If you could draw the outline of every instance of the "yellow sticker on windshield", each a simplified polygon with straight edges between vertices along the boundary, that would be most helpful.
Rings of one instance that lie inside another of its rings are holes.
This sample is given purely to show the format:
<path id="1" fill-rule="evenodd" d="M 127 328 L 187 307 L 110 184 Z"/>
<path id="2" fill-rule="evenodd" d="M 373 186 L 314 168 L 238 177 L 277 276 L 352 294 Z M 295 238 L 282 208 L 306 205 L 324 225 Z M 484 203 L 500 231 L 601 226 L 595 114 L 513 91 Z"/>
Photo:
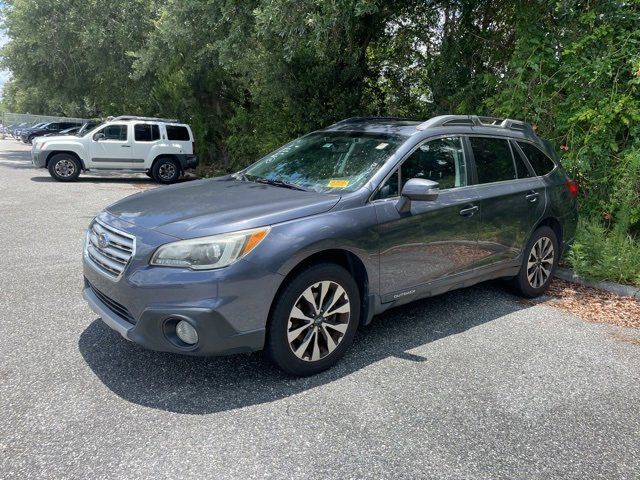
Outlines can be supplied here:
<path id="1" fill-rule="evenodd" d="M 327 186 L 330 188 L 345 188 L 349 185 L 349 180 L 343 180 L 333 179 L 329 181 Z"/>

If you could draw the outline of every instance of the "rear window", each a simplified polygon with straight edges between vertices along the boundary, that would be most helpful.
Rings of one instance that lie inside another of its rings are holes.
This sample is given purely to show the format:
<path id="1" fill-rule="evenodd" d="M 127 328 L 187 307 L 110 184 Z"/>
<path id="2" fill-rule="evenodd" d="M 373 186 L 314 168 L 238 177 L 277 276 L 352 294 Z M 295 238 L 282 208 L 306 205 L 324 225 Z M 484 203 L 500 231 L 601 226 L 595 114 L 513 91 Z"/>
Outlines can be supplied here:
<path id="1" fill-rule="evenodd" d="M 142 142 L 149 142 L 157 140 L 160 138 L 159 127 L 155 124 L 136 124 L 134 127 L 134 135 L 135 141 Z"/>
<path id="2" fill-rule="evenodd" d="M 186 141 L 190 141 L 189 131 L 186 127 L 182 126 L 177 126 L 167 125 L 166 127 L 167 135 L 169 140 Z"/>
<path id="3" fill-rule="evenodd" d="M 542 176 L 552 171 L 555 167 L 555 163 L 544 153 L 534 145 L 524 142 L 517 142 L 519 147 L 520 147 L 529 161 L 529 162 L 538 176 Z"/>
<path id="4" fill-rule="evenodd" d="M 478 179 L 478 183 L 483 184 L 517 179 L 511 150 L 507 140 L 487 137 L 471 137 L 470 140 L 477 170 Z"/>

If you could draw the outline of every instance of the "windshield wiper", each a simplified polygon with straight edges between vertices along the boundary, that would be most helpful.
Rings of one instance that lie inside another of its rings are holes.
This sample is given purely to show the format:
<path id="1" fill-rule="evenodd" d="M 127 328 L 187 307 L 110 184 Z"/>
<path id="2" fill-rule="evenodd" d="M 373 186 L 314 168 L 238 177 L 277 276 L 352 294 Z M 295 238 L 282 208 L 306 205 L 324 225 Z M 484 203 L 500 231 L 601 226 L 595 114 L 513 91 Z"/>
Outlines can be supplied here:
<path id="1" fill-rule="evenodd" d="M 248 175 L 242 172 L 237 172 L 231 175 L 234 179 L 244 181 L 249 181 L 277 186 L 302 191 L 309 191 L 308 189 L 294 183 L 290 183 L 282 180 L 263 178 L 265 177 L 258 177 L 254 175 Z"/>
<path id="2" fill-rule="evenodd" d="M 237 172 L 232 174 L 230 176 L 236 180 L 245 181 L 250 181 L 248 177 L 242 172 Z"/>
<path id="3" fill-rule="evenodd" d="M 290 183 L 282 180 L 263 178 L 264 177 L 250 176 L 245 174 L 241 174 L 244 179 L 255 182 L 260 183 L 277 186 L 301 191 L 309 191 L 309 190 L 299 185 L 294 183 Z"/>

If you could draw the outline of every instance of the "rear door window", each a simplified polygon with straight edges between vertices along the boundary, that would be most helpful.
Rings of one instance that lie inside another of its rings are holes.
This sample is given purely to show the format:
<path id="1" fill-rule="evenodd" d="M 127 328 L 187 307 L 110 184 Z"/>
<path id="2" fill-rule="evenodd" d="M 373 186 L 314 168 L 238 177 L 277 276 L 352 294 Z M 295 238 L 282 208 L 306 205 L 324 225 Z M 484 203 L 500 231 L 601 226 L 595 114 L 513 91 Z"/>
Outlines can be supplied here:
<path id="1" fill-rule="evenodd" d="M 150 142 L 158 140 L 160 136 L 159 128 L 157 124 L 135 124 L 134 127 L 134 137 L 135 141 L 140 142 Z"/>
<path id="2" fill-rule="evenodd" d="M 512 150 L 518 179 L 526 178 L 530 178 L 535 175 L 532 175 L 530 170 L 526 163 L 526 161 L 523 156 L 518 150 L 515 145 L 511 143 Z"/>
<path id="3" fill-rule="evenodd" d="M 542 176 L 552 171 L 555 167 L 555 163 L 548 156 L 535 146 L 526 142 L 517 142 L 518 146 L 522 149 L 529 162 L 538 176 Z"/>
<path id="4" fill-rule="evenodd" d="M 169 140 L 182 141 L 190 141 L 189 132 L 187 128 L 183 126 L 167 125 L 166 127 L 167 135 Z"/>
<path id="5" fill-rule="evenodd" d="M 513 180 L 517 178 L 512 152 L 507 140 L 503 139 L 487 137 L 470 137 L 471 148 L 474 156 L 479 184 L 483 184 L 504 181 Z"/>

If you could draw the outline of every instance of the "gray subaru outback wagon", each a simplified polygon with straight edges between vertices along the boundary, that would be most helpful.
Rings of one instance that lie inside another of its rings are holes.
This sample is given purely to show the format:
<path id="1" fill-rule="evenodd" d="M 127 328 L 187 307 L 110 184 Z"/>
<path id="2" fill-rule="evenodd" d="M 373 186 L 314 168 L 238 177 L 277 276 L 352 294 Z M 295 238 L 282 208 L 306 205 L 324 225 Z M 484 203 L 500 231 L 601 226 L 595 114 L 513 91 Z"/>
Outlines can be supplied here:
<path id="1" fill-rule="evenodd" d="M 243 170 L 228 176 L 191 182 L 135 194 L 106 208 L 92 222 L 87 233 L 84 251 L 84 297 L 101 319 L 125 338 L 150 349 L 194 355 L 217 355 L 264 350 L 279 367 L 293 375 L 310 375 L 329 367 L 344 355 L 358 326 L 370 323 L 373 316 L 395 306 L 494 278 L 507 278 L 519 294 L 535 298 L 547 289 L 560 256 L 574 238 L 577 220 L 576 187 L 563 170 L 553 149 L 526 123 L 508 119 L 447 115 L 420 122 L 389 118 L 352 118 L 296 139 Z"/>

